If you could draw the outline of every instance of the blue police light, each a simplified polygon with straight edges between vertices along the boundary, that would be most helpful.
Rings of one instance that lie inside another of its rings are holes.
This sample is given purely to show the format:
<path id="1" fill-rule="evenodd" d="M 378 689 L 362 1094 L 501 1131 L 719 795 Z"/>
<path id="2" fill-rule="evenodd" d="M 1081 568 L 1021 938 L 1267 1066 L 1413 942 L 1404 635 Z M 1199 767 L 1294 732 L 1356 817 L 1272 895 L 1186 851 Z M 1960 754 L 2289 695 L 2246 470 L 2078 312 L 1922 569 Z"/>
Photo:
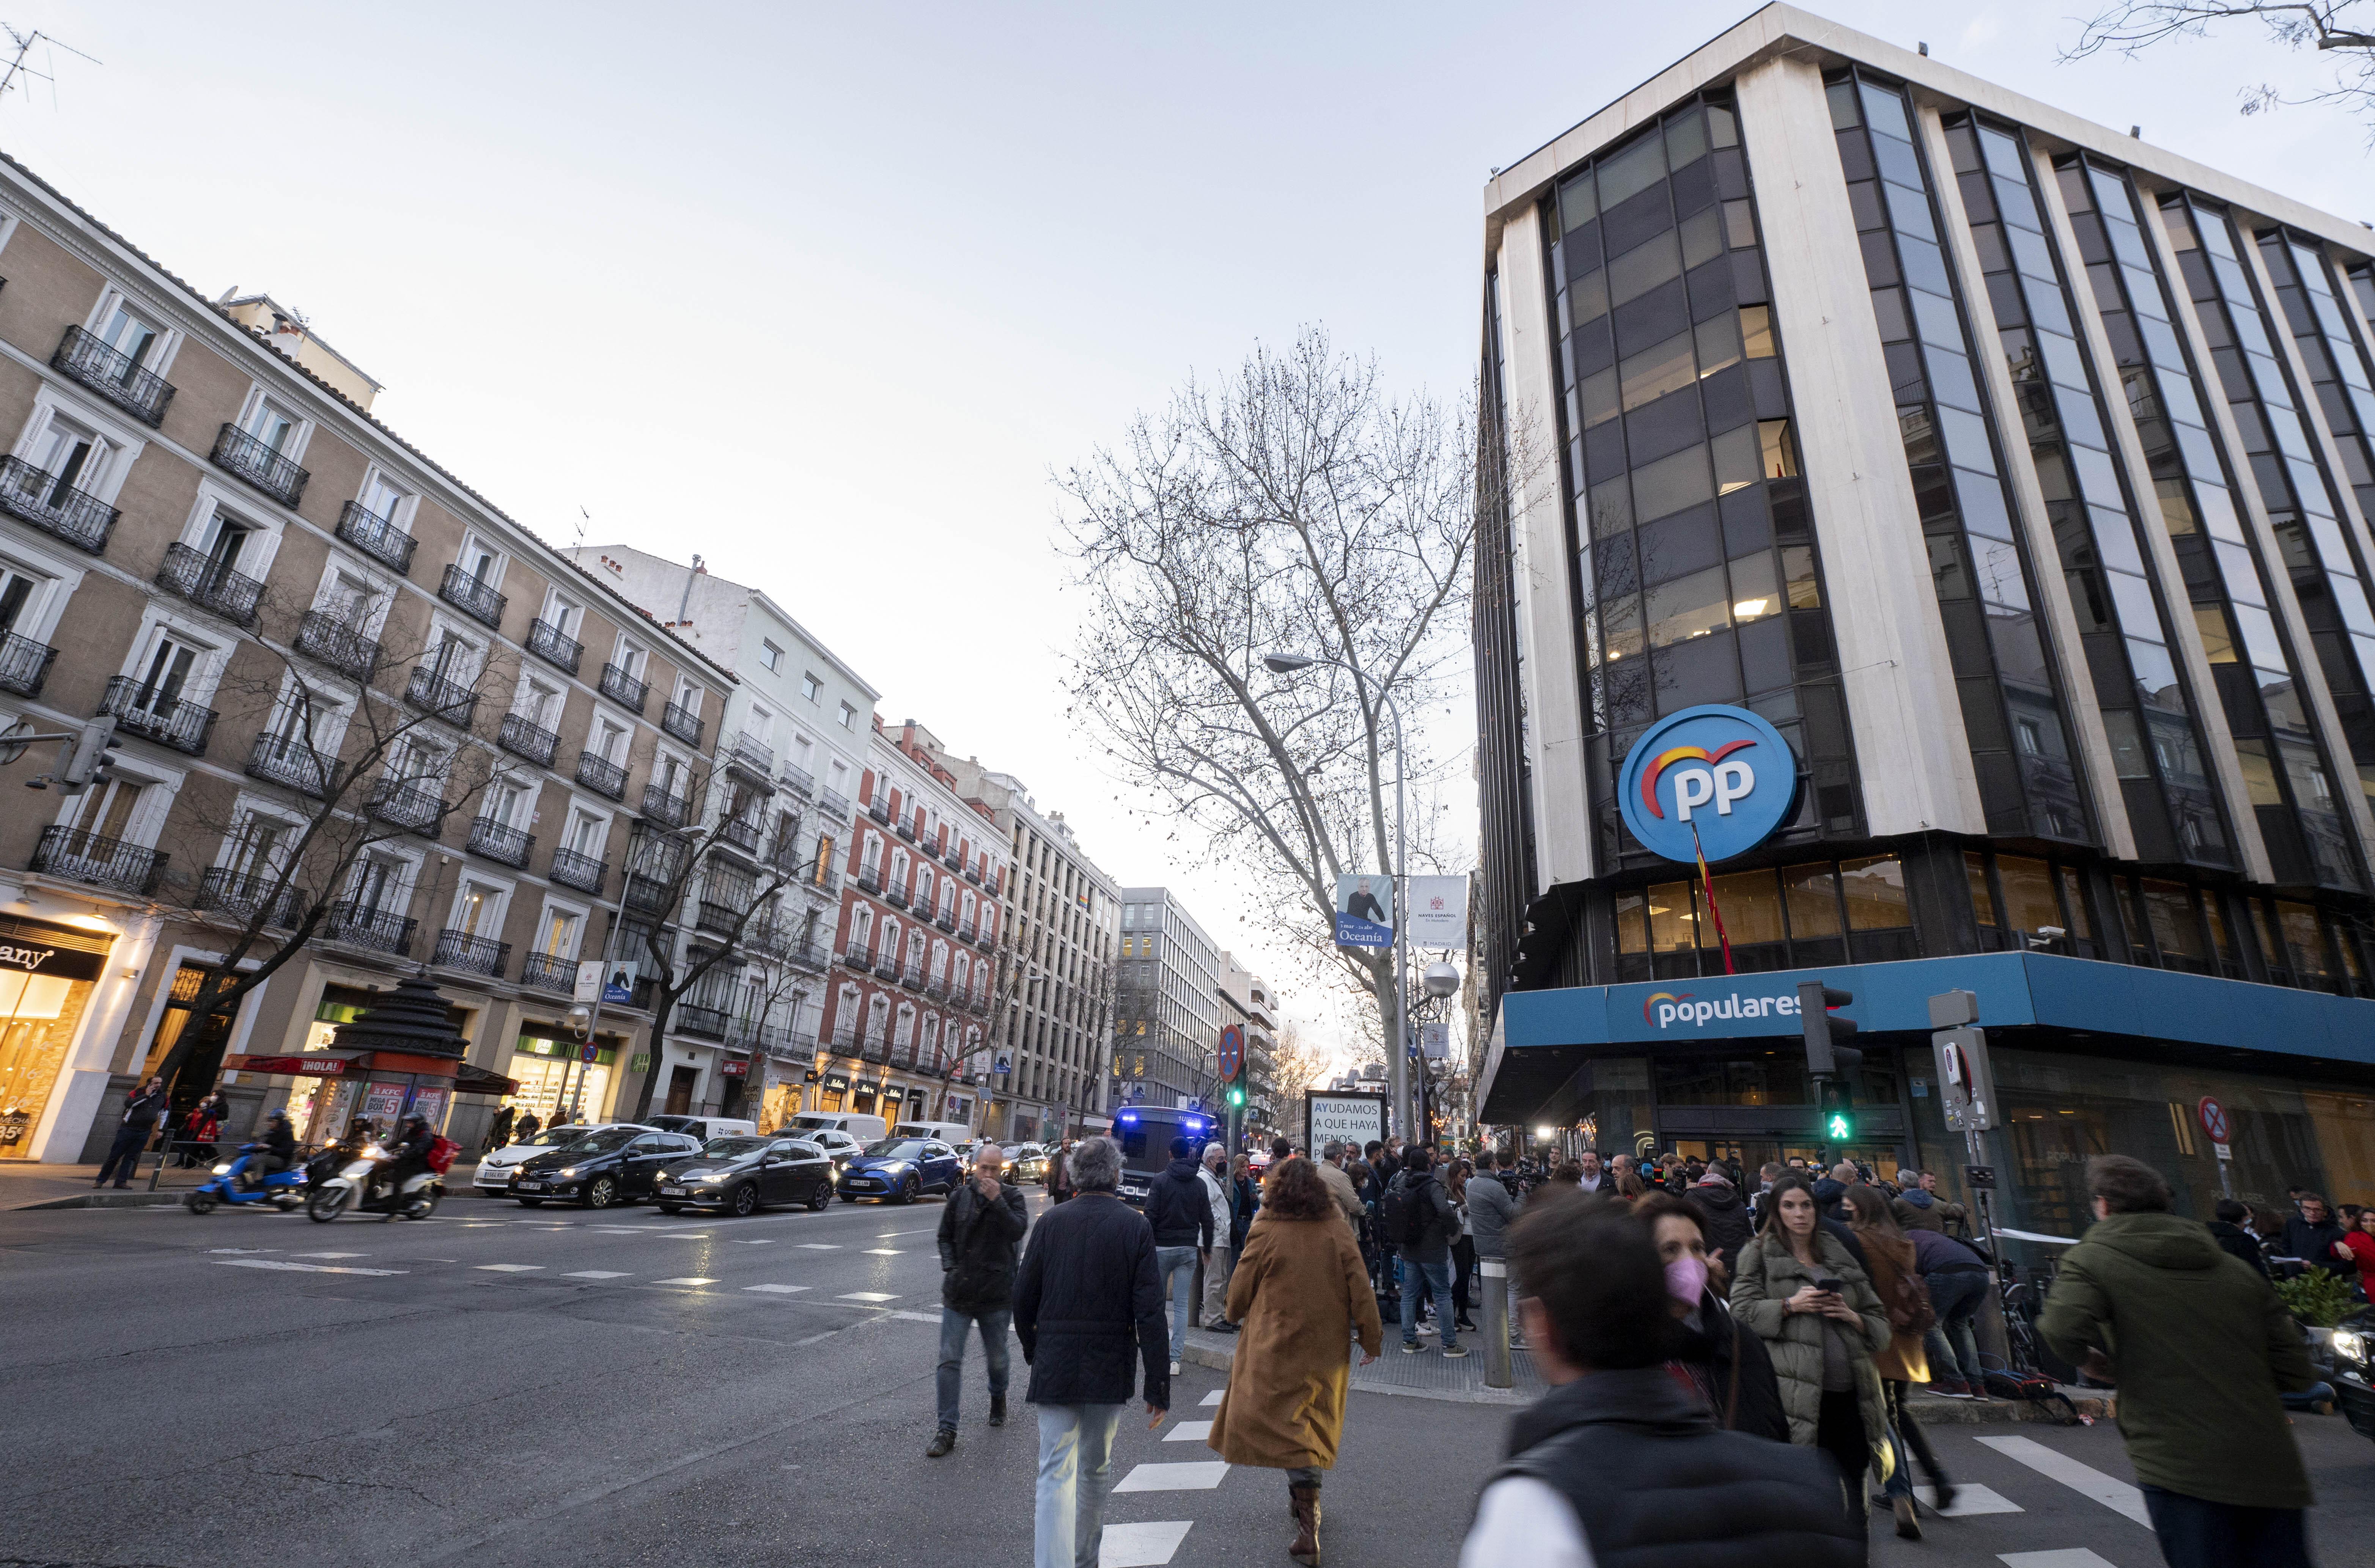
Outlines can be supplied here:
<path id="1" fill-rule="evenodd" d="M 1709 863 L 1724 860 L 1754 849 L 1787 823 L 1795 809 L 1799 786 L 1797 760 L 1786 739 L 1766 721 L 1750 711 L 1724 705 L 1701 705 L 1676 712 L 1644 733 L 1628 752 L 1620 775 L 1617 799 L 1624 822 L 1645 847 L 1669 860 L 1691 862 L 1702 847 Z"/>
<path id="2" fill-rule="evenodd" d="M 1121 1114 L 1119 1120 L 1126 1122 L 1135 1122 L 1139 1119 L 1137 1114 L 1133 1112 L 1126 1112 Z"/>

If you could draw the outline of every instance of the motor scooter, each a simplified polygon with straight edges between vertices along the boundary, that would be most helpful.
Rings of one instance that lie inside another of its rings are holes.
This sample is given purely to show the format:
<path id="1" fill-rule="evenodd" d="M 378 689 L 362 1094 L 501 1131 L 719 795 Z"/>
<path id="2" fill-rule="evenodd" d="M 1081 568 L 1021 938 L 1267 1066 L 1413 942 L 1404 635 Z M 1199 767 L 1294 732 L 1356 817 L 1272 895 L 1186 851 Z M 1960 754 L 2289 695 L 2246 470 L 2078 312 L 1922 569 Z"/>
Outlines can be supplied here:
<path id="1" fill-rule="evenodd" d="M 213 1165 L 210 1179 L 184 1196 L 184 1207 L 195 1215 L 210 1214 L 219 1205 L 247 1206 L 268 1203 L 284 1212 L 291 1211 L 305 1200 L 306 1176 L 301 1165 L 266 1174 L 260 1187 L 252 1188 L 242 1185 L 243 1172 L 259 1149 L 251 1144 L 231 1160 Z"/>
<path id="2" fill-rule="evenodd" d="M 441 1176 L 433 1170 L 422 1170 L 405 1179 L 399 1191 L 379 1179 L 380 1168 L 393 1157 L 388 1149 L 373 1144 L 361 1149 L 336 1173 L 318 1184 L 305 1203 L 308 1219 L 326 1224 L 349 1210 L 410 1220 L 426 1219 L 432 1213 L 444 1191 Z"/>

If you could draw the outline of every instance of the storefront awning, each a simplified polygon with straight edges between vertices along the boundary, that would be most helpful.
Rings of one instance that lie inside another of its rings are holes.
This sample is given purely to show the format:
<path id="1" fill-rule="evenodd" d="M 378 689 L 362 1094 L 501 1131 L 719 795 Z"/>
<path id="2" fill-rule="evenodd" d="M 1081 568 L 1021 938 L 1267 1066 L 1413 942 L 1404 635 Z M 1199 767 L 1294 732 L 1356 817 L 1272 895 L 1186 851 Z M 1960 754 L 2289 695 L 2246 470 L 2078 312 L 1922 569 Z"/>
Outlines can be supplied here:
<path id="1" fill-rule="evenodd" d="M 456 1066 L 456 1086 L 457 1092 L 507 1097 L 517 1093 L 520 1086 L 516 1080 L 466 1062 Z"/>

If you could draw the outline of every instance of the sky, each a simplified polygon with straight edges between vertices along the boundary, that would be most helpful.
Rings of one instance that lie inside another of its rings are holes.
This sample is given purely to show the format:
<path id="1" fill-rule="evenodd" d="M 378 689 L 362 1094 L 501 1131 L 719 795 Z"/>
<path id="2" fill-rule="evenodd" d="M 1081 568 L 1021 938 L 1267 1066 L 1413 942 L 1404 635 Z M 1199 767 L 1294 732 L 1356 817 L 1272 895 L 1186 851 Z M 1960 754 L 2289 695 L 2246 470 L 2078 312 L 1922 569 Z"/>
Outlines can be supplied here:
<path id="1" fill-rule="evenodd" d="M 385 386 L 374 412 L 481 493 L 554 543 L 634 544 L 764 587 L 883 693 L 880 710 L 1023 780 L 1118 882 L 1175 885 L 1211 936 L 1277 984 L 1284 1011 L 1327 1042 L 1342 1038 L 1336 1007 L 1241 922 L 1239 883 L 1128 816 L 1110 767 L 1063 716 L 1063 649 L 1076 611 L 1049 541 L 1059 514 L 1053 479 L 1180 384 L 1318 323 L 1400 391 L 1456 399 L 1473 375 L 1485 179 L 1748 14 L 1745 4 L 1459 4 L 949 5 L 308 4 L 6 0 L 0 19 L 96 58 L 39 43 L 0 105 L 0 145 L 207 295 L 266 290 Z M 2263 80 L 2298 89 L 2318 67 L 2242 27 L 2134 59 L 2058 63 L 2085 4 L 1841 3 L 1822 14 L 2006 86 L 2353 218 L 2375 217 L 2363 129 L 2330 109 L 2239 118 L 2236 89 Z M 1464 701 L 1424 718 L 1430 745 L 1457 764 L 1474 730 Z M 1473 790 L 1454 783 L 1455 835 L 1472 841 Z"/>

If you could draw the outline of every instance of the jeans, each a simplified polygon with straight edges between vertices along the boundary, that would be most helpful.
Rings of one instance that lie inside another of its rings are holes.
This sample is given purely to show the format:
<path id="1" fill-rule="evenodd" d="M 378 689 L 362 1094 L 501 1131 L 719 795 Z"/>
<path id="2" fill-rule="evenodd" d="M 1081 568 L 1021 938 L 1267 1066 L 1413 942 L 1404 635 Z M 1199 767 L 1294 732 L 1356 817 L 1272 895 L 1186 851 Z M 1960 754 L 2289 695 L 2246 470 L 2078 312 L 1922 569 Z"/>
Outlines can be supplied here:
<path id="1" fill-rule="evenodd" d="M 1169 1358 L 1174 1362 L 1181 1361 L 1194 1303 L 1193 1295 L 1199 1248 L 1193 1245 L 1156 1247 L 1159 1279 L 1171 1303 Z"/>
<path id="2" fill-rule="evenodd" d="M 1439 1262 L 1424 1262 L 1405 1257 L 1402 1261 L 1403 1283 L 1400 1298 L 1400 1321 L 1404 1345 L 1416 1345 L 1420 1297 L 1423 1292 L 1433 1296 L 1442 1348 L 1449 1351 L 1457 1343 L 1456 1316 L 1451 1296 L 1450 1266 L 1447 1258 Z"/>
<path id="3" fill-rule="evenodd" d="M 1034 1508 L 1034 1568 L 1096 1568 L 1100 1556 L 1105 1503 L 1112 1483 L 1111 1450 L 1123 1405 L 1038 1406 L 1040 1449 Z"/>
<path id="4" fill-rule="evenodd" d="M 126 1126 L 119 1129 L 94 1183 L 95 1186 L 106 1184 L 112 1178 L 117 1185 L 126 1185 L 136 1173 L 139 1161 L 152 1128 Z"/>
<path id="5" fill-rule="evenodd" d="M 1937 1322 L 1924 1336 L 1925 1355 L 1936 1376 L 1954 1376 L 1978 1388 L 1984 1381 L 1973 1326 L 1974 1318 L 1987 1293 L 1990 1276 L 1983 1270 L 1934 1273 L 1924 1277 Z"/>
<path id="6" fill-rule="evenodd" d="M 1229 1247 L 1216 1243 L 1205 1266 L 1205 1287 L 1202 1310 L 1202 1321 L 1206 1326 L 1220 1325 L 1227 1320 L 1226 1304 L 1234 1255 Z"/>
<path id="7" fill-rule="evenodd" d="M 2303 1511 L 2217 1503 L 2147 1484 L 2140 1487 L 2168 1568 L 2221 1568 L 2248 1562 L 2254 1568 L 2310 1568 Z"/>
<path id="8" fill-rule="evenodd" d="M 983 1344 L 990 1393 L 994 1398 L 1006 1395 L 1009 1379 L 1009 1333 L 1011 1317 L 1010 1308 L 991 1308 L 975 1316 L 946 1306 L 942 1308 L 939 1358 L 937 1374 L 938 1426 L 951 1431 L 958 1423 L 963 1368 L 967 1329 L 977 1323 Z"/>

